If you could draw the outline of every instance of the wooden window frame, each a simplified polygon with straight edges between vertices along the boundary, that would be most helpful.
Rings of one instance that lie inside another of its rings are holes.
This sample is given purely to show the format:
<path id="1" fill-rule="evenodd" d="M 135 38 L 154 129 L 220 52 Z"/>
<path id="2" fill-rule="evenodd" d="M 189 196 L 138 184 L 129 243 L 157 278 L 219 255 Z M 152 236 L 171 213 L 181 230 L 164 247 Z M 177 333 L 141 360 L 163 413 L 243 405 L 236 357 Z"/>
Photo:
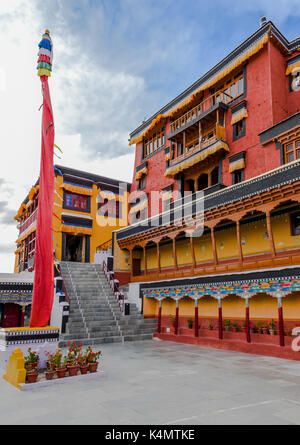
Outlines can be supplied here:
<path id="1" fill-rule="evenodd" d="M 67 210 L 72 210 L 85 213 L 90 213 L 91 203 L 90 196 L 84 195 L 80 195 L 72 192 L 66 191 L 64 189 L 63 204 L 63 208 Z M 67 195 L 72 195 L 72 205 L 75 198 L 75 197 L 79 198 L 83 200 L 83 199 L 87 201 L 87 208 L 85 209 L 73 206 L 69 206 L 67 203 Z"/>
<path id="2" fill-rule="evenodd" d="M 246 120 L 245 118 L 237 122 L 233 125 L 233 141 L 235 141 L 245 136 L 246 134 Z M 237 134 L 237 129 L 240 124 L 242 125 L 242 128 L 240 134 Z"/>
<path id="3" fill-rule="evenodd" d="M 285 163 L 289 163 L 294 161 L 300 158 L 300 139 L 297 139 L 290 141 L 285 144 L 284 145 L 284 157 Z M 289 156 L 292 152 L 293 156 L 293 160 L 289 160 Z M 293 147 L 290 149 L 287 148 L 291 146 Z M 299 157 L 297 157 L 297 153 L 298 155 Z"/>
<path id="4" fill-rule="evenodd" d="M 291 236 L 299 236 L 300 234 L 300 222 L 299 224 L 299 228 L 296 227 L 296 217 L 299 216 L 300 218 L 300 212 L 295 212 L 290 214 L 290 222 L 291 232 Z M 299 233 L 296 232 L 299 231 Z"/>
<path id="5" fill-rule="evenodd" d="M 144 141 L 144 149 L 143 158 L 146 158 L 159 150 L 165 146 L 165 128 L 164 128 L 154 134 L 149 138 Z M 154 148 L 155 146 L 156 144 L 156 148 Z"/>

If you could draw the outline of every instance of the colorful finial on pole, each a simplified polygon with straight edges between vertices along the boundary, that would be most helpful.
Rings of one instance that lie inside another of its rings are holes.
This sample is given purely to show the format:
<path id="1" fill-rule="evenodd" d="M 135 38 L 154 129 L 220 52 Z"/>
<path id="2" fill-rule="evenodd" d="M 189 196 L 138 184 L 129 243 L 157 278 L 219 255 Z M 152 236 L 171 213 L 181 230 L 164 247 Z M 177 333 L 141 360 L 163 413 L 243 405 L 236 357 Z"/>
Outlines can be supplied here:
<path id="1" fill-rule="evenodd" d="M 38 46 L 40 47 L 38 54 L 39 58 L 37 67 L 38 71 L 38 76 L 43 77 L 41 76 L 45 76 L 50 77 L 51 75 L 52 68 L 53 52 L 53 46 L 52 41 L 50 35 L 50 30 L 46 29 L 41 41 Z"/>

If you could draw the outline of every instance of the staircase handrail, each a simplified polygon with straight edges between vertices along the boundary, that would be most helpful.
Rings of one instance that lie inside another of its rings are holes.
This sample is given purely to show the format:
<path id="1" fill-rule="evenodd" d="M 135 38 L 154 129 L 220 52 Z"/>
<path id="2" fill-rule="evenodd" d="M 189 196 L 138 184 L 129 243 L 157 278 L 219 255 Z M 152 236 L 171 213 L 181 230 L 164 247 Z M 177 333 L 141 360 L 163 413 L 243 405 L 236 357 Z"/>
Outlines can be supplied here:
<path id="1" fill-rule="evenodd" d="M 124 314 L 125 306 L 124 299 L 124 295 L 123 293 L 119 291 L 115 291 L 115 282 L 114 278 L 111 278 L 111 275 L 113 275 L 113 272 L 109 271 L 108 268 L 106 261 L 103 261 L 103 271 L 106 279 L 120 307 L 121 312 Z"/>
<path id="2" fill-rule="evenodd" d="M 70 308 L 71 302 L 71 301 L 69 293 L 62 273 L 61 268 L 59 268 L 59 271 L 60 277 L 62 280 L 62 286 L 61 291 L 65 294 L 66 300 L 66 301 L 69 305 Z"/>

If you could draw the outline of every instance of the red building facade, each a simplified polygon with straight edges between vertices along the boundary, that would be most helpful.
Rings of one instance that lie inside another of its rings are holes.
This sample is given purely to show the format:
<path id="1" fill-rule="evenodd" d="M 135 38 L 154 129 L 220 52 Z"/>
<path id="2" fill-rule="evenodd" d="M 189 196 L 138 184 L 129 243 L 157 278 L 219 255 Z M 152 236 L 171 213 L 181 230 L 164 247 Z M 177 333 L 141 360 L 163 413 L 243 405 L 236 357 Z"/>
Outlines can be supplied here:
<path id="1" fill-rule="evenodd" d="M 263 146 L 259 134 L 298 113 L 300 109 L 300 89 L 295 81 L 299 75 L 297 70 L 300 56 L 299 41 L 288 42 L 270 21 L 260 29 L 204 76 L 130 134 L 130 144 L 136 143 L 136 151 L 132 192 L 143 191 L 149 198 L 148 217 L 163 211 L 163 203 L 151 203 L 151 191 L 174 191 L 172 199 L 177 200 L 177 192 L 190 191 L 194 192 L 218 184 L 229 186 L 239 181 L 249 179 L 283 165 L 287 160 L 286 147 L 280 149 L 273 139 Z M 212 145 L 215 140 L 223 140 L 227 146 L 201 159 L 201 163 L 209 157 L 209 162 L 201 166 L 192 159 L 200 151 Z M 237 174 L 233 164 L 237 161 L 237 166 L 242 166 Z M 184 159 L 191 160 L 184 166 L 178 165 Z M 199 143 L 199 137 L 207 141 Z M 177 165 L 177 170 L 168 168 Z M 293 73 L 288 69 L 293 66 Z"/>

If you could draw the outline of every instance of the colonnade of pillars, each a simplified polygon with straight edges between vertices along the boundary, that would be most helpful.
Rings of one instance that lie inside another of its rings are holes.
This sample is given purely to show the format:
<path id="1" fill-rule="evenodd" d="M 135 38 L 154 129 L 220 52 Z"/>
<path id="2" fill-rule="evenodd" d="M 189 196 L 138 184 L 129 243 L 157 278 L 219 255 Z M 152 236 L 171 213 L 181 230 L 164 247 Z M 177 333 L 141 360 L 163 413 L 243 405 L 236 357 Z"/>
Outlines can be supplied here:
<path id="1" fill-rule="evenodd" d="M 276 258 L 276 252 L 273 235 L 271 221 L 271 210 L 265 210 L 267 230 L 271 256 Z M 236 227 L 236 231 L 238 251 L 239 262 L 243 263 L 243 253 L 241 237 L 240 223 L 241 219 L 235 219 Z M 215 229 L 216 225 L 210 226 L 212 250 L 213 254 L 213 261 L 215 266 L 219 264 L 219 260 L 218 255 L 215 234 Z M 173 265 L 175 270 L 179 270 L 178 264 L 176 246 L 176 240 L 178 233 L 167 236 L 172 240 L 173 261 L 174 261 Z M 157 268 L 160 274 L 161 271 L 160 243 L 163 238 L 152 239 L 153 243 L 156 244 Z M 191 229 L 189 238 L 192 263 L 192 267 L 196 268 L 196 260 L 193 235 Z M 146 242 L 139 244 L 143 249 L 144 273 L 146 276 L 148 272 L 147 267 L 147 254 L 146 249 L 147 243 Z M 130 266 L 131 274 L 133 277 L 133 250 L 135 246 L 128 247 L 130 258 Z M 209 227 L 209 223 L 205 224 Z"/>
<path id="2" fill-rule="evenodd" d="M 282 306 L 282 297 L 288 294 L 284 294 L 278 295 L 278 293 L 273 293 L 273 297 L 277 298 L 278 304 L 278 320 L 279 342 L 280 346 L 285 346 L 284 333 L 284 322 Z M 249 302 L 250 296 L 246 294 L 241 294 L 237 296 L 239 296 L 245 300 L 245 331 L 246 339 L 247 343 L 251 343 L 250 316 L 249 307 Z M 220 296 L 215 298 L 218 300 L 218 337 L 221 341 L 223 338 L 223 325 L 222 304 L 222 300 L 225 296 L 220 297 Z M 199 322 L 198 299 L 194 299 L 195 303 L 194 326 L 194 336 L 199 338 Z M 175 335 L 178 335 L 179 327 L 179 304 L 180 298 L 176 299 L 175 298 L 176 304 L 175 320 L 174 327 Z M 162 308 L 163 298 L 159 299 L 158 322 L 158 333 L 161 333 L 162 329 Z"/>

